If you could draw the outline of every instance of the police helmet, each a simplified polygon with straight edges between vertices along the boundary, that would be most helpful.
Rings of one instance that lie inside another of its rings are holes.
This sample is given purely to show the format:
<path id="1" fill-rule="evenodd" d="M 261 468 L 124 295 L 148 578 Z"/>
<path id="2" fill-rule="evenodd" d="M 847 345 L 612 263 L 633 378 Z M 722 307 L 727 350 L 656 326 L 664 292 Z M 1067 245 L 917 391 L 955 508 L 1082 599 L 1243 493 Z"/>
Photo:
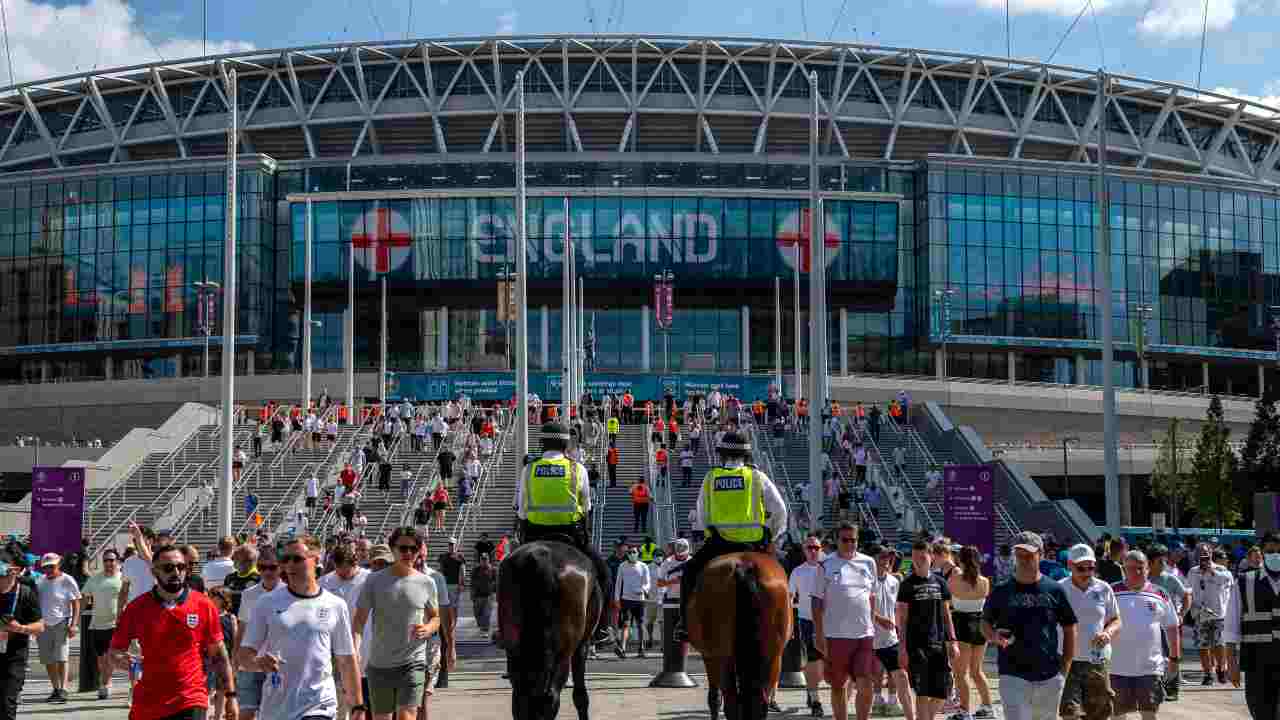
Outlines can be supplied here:
<path id="1" fill-rule="evenodd" d="M 571 439 L 571 435 L 568 429 L 562 424 L 558 422 L 547 422 L 541 427 L 542 439 L 542 445 L 544 450 L 558 450 L 562 451 L 568 448 Z"/>
<path id="2" fill-rule="evenodd" d="M 717 452 L 723 456 L 744 456 L 751 452 L 751 444 L 749 439 L 736 432 L 729 432 L 725 434 L 717 445 Z"/>

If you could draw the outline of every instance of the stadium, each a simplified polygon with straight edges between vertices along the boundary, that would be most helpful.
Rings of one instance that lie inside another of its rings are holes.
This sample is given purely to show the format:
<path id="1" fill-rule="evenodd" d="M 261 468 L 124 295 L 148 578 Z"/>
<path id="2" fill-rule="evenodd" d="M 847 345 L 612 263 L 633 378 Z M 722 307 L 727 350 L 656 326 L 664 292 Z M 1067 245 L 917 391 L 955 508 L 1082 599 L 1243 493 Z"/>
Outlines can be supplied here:
<path id="1" fill-rule="evenodd" d="M 227 71 L 237 71 L 240 185 L 237 373 L 293 372 L 300 367 L 304 199 L 314 201 L 315 368 L 342 369 L 347 255 L 355 238 L 356 368 L 378 366 L 379 274 L 388 278 L 388 367 L 398 372 L 505 368 L 507 327 L 497 303 L 497 280 L 509 270 L 513 215 L 514 83 L 523 70 L 527 108 L 531 371 L 559 369 L 559 271 L 566 197 L 599 371 L 744 373 L 775 369 L 775 322 L 792 329 L 796 248 L 807 244 L 809 71 L 818 74 L 822 192 L 827 213 L 830 367 L 842 373 L 941 373 L 953 377 L 1100 383 L 1100 322 L 1114 323 L 1122 385 L 1256 395 L 1275 372 L 1270 307 L 1277 304 L 1277 188 L 1280 129 L 1269 108 L 1168 83 L 1116 75 L 1103 112 L 1094 71 L 970 55 L 859 45 L 731 38 L 555 36 L 474 38 L 312 46 L 154 64 L 55 78 L 6 89 L 0 106 L 0 380 L 29 382 L 197 375 L 203 364 L 202 282 L 222 280 Z M 1094 183 L 1100 117 L 1108 129 L 1112 299 L 1099 303 Z M 670 271 L 675 276 L 675 317 L 663 343 L 651 309 L 654 274 Z M 793 332 L 782 332 L 781 362 L 791 368 Z"/>

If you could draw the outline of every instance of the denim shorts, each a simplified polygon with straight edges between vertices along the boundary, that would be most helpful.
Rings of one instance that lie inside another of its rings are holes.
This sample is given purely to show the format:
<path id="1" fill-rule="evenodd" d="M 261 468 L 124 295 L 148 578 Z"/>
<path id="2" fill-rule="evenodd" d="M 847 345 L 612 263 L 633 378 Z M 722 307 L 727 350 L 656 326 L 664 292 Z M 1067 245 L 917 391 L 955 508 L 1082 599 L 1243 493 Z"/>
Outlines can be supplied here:
<path id="1" fill-rule="evenodd" d="M 236 688 L 239 708 L 246 710 L 256 710 L 261 706 L 262 690 L 264 685 L 266 674 L 259 672 L 236 671 Z"/>

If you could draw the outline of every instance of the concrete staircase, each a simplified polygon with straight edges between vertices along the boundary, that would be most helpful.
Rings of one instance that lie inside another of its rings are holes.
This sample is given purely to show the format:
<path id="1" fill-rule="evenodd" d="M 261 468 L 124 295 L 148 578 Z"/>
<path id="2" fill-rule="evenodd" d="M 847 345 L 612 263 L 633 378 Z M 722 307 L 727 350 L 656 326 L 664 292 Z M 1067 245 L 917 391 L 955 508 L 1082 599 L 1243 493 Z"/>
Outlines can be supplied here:
<path id="1" fill-rule="evenodd" d="M 692 537 L 693 530 L 689 514 L 695 509 L 702 482 L 706 475 L 714 466 L 714 449 L 708 450 L 710 444 L 714 442 L 713 433 L 706 432 L 704 427 L 702 447 L 694 453 L 693 462 L 692 481 L 688 487 L 682 487 L 682 471 L 679 466 L 678 453 L 675 453 L 672 490 L 673 502 L 675 506 L 675 518 L 679 537 Z M 687 435 L 681 438 L 681 448 L 688 444 Z"/>
<path id="2" fill-rule="evenodd" d="M 626 538 L 631 539 L 644 536 L 632 532 L 634 526 L 630 494 L 631 487 L 641 477 L 648 479 L 648 467 L 646 438 L 649 428 L 640 424 L 621 426 L 617 441 L 619 453 L 618 482 L 616 487 L 608 487 L 607 469 L 602 463 L 605 505 L 601 536 L 595 539 L 603 551 L 609 551 L 619 539 Z M 655 531 L 653 507 L 656 503 L 652 503 L 648 527 L 651 534 Z"/>
<path id="3" fill-rule="evenodd" d="M 509 427 L 510 423 L 500 426 L 495 422 L 496 442 L 493 457 L 480 457 L 484 470 L 471 502 L 461 507 L 456 504 L 456 492 L 451 490 L 451 498 L 455 504 L 445 512 L 445 532 L 431 531 L 428 542 L 428 559 L 439 570 L 438 559 L 447 549 L 449 537 L 458 537 L 459 549 L 465 557 L 468 569 L 478 563 L 473 547 L 482 533 L 486 533 L 495 546 L 504 533 L 515 537 L 515 486 L 523 460 L 514 450 L 514 434 Z M 541 442 L 540 427 L 534 426 L 529 428 L 529 443 L 531 452 L 537 451 Z M 411 524 L 413 507 L 409 507 L 404 524 Z M 430 490 L 426 488 L 420 497 L 429 495 Z"/>

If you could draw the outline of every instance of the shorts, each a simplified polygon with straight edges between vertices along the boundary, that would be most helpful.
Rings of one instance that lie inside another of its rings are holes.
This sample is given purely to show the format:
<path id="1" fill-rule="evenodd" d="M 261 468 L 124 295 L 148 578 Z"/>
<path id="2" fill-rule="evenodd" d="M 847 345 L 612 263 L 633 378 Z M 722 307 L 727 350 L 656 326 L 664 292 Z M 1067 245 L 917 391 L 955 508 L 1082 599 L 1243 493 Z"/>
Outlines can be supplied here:
<path id="1" fill-rule="evenodd" d="M 952 617 L 957 641 L 964 644 L 978 646 L 985 645 L 987 641 L 981 631 L 982 614 L 978 612 L 966 612 L 952 611 Z"/>
<path id="2" fill-rule="evenodd" d="M 1218 618 L 1201 618 L 1197 620 L 1196 629 L 1196 638 L 1198 646 L 1203 649 L 1208 648 L 1223 647 L 1224 643 L 1222 637 L 1225 620 Z"/>
<path id="3" fill-rule="evenodd" d="M 932 699 L 945 700 L 950 697 L 953 683 L 953 677 L 948 657 L 945 649 L 929 649 L 908 654 L 908 660 L 910 681 L 913 692 L 918 696 Z"/>
<path id="4" fill-rule="evenodd" d="M 833 687 L 841 686 L 849 679 L 857 679 L 863 677 L 870 677 L 874 672 L 873 637 L 854 639 L 828 637 L 826 641 L 827 651 L 825 658 L 824 674 L 827 681 Z"/>
<path id="5" fill-rule="evenodd" d="M 887 673 L 892 673 L 902 669 L 899 660 L 899 656 L 900 644 L 896 643 L 894 645 L 884 648 L 876 649 L 874 652 L 881 665 Z"/>
<path id="6" fill-rule="evenodd" d="M 427 682 L 427 666 L 423 664 L 412 664 L 393 668 L 376 668 L 371 666 L 366 669 L 370 693 L 366 701 L 371 713 L 376 715 L 391 714 L 402 708 L 415 708 L 420 705 Z"/>
<path id="7" fill-rule="evenodd" d="M 233 461 L 232 465 L 233 469 L 239 470 L 243 468 L 243 461 Z"/>
<path id="8" fill-rule="evenodd" d="M 441 607 L 452 606 L 458 602 L 460 595 L 459 585 L 451 583 L 446 585 L 448 594 L 448 598 L 441 598 L 439 603 Z"/>
<path id="9" fill-rule="evenodd" d="M 437 502 L 433 504 L 433 511 L 437 512 L 441 512 L 447 509 L 447 503 L 441 502 Z"/>
<path id="10" fill-rule="evenodd" d="M 645 602 L 645 620 L 646 624 L 651 626 L 656 623 L 661 613 L 661 605 L 656 602 Z"/>
<path id="11" fill-rule="evenodd" d="M 63 620 L 59 624 L 46 627 L 45 631 L 38 635 L 37 638 L 40 662 L 45 665 L 68 661 L 69 650 L 67 633 L 68 627 L 67 621 Z"/>
<path id="12" fill-rule="evenodd" d="M 109 628 L 105 629 L 88 629 L 87 636 L 88 646 L 91 650 L 94 657 L 101 657 L 105 655 L 109 652 L 111 639 L 114 633 L 114 628 Z"/>
<path id="13" fill-rule="evenodd" d="M 1135 711 L 1155 713 L 1164 699 L 1164 688 L 1163 679 L 1159 676 L 1121 676 L 1112 674 L 1110 678 L 1111 687 L 1114 693 L 1114 712 L 1118 715 Z"/>
<path id="14" fill-rule="evenodd" d="M 236 688 L 239 707 L 244 710 L 257 710 L 261 704 L 262 692 L 266 676 L 265 673 L 257 672 L 237 671 L 236 676 Z"/>
<path id="15" fill-rule="evenodd" d="M 316 504 L 317 498 L 313 497 L 307 497 L 305 502 L 305 506 L 309 509 L 314 508 Z"/>
<path id="16" fill-rule="evenodd" d="M 808 620 L 803 618 L 799 618 L 797 624 L 797 636 L 802 643 L 805 653 L 805 664 L 820 661 L 824 659 L 822 653 L 816 648 L 816 629 L 812 620 Z"/>
<path id="17" fill-rule="evenodd" d="M 1113 716 L 1114 695 L 1110 683 L 1110 676 L 1105 665 L 1077 661 L 1073 662 L 1069 673 L 1066 677 L 1058 714 L 1063 718 L 1082 718 L 1086 720 L 1101 720 Z"/>
<path id="18" fill-rule="evenodd" d="M 646 602 L 636 600 L 627 600 L 625 599 L 621 601 L 621 609 L 619 617 L 619 623 L 621 627 L 625 627 L 630 624 L 630 620 L 634 620 L 637 627 L 643 622 Z"/>

